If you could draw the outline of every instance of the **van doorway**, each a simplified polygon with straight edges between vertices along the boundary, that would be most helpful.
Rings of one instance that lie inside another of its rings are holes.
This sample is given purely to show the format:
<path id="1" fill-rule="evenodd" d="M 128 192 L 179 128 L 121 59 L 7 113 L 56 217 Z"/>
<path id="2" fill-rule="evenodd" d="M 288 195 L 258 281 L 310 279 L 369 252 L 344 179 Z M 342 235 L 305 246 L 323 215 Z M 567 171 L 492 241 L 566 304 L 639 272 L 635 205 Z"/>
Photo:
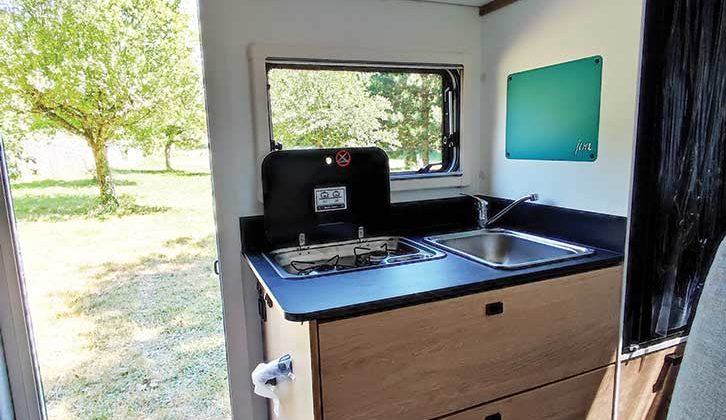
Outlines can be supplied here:
<path id="1" fill-rule="evenodd" d="M 197 4 L 192 0 L 82 0 L 0 0 L 0 119 L 16 229 L 16 248 L 21 256 L 26 310 L 32 323 L 31 333 L 47 416 L 51 419 L 171 418 L 231 418 L 220 284 L 213 267 L 217 252 L 198 31 Z"/>

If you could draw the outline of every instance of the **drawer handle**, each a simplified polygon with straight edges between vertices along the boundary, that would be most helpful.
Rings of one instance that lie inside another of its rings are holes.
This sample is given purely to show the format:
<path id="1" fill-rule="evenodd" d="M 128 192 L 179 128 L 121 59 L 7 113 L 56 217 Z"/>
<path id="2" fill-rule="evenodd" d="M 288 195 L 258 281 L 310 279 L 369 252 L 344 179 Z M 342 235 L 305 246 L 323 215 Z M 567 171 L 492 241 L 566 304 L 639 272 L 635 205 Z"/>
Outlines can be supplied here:
<path id="1" fill-rule="evenodd" d="M 673 353 L 665 356 L 664 364 L 657 378 L 655 383 L 653 384 L 652 391 L 655 393 L 661 391 L 665 385 L 669 380 L 671 381 L 675 380 L 673 378 L 669 378 L 669 374 L 671 374 L 670 368 L 674 366 L 674 370 L 678 365 L 680 365 L 684 354 Z M 672 375 L 674 375 L 678 372 L 677 372 Z"/>
<path id="2" fill-rule="evenodd" d="M 493 414 L 486 416 L 484 420 L 502 420 L 502 416 L 500 413 L 496 413 L 494 414 Z"/>
<path id="3" fill-rule="evenodd" d="M 505 311 L 504 310 L 503 302 L 499 301 L 501 302 L 497 302 L 486 304 L 485 307 L 485 313 L 487 316 L 491 316 L 501 314 Z M 484 420 L 498 420 L 495 418 L 491 419 L 487 418 Z"/>
<path id="4" fill-rule="evenodd" d="M 683 354 L 682 354 L 672 353 L 674 354 L 669 354 L 665 356 L 665 362 L 673 366 L 677 366 L 681 364 L 683 358 Z"/>

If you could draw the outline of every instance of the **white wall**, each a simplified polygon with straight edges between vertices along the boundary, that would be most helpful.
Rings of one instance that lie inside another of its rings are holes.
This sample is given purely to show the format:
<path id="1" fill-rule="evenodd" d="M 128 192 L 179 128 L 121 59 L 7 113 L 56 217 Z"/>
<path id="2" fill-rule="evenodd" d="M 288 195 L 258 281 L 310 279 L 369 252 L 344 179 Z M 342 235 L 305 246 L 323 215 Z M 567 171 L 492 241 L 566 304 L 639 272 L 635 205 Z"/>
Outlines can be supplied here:
<path id="1" fill-rule="evenodd" d="M 246 56 L 247 48 L 254 43 L 270 43 L 369 49 L 452 51 L 469 53 L 475 68 L 467 69 L 479 76 L 481 57 L 481 21 L 474 8 L 394 0 L 200 0 L 200 17 L 216 206 L 222 268 L 222 277 L 232 390 L 233 409 L 239 419 L 262 419 L 262 399 L 252 396 L 249 385 L 249 369 L 260 360 L 261 348 L 253 277 L 240 263 L 240 245 L 238 217 L 262 212 L 256 196 L 255 162 L 249 65 Z M 407 199 L 455 194 L 452 190 L 434 191 L 402 193 L 394 199 Z M 478 96 L 479 83 L 472 87 Z M 472 153 L 480 155 L 478 145 Z M 254 401 L 255 411 L 249 411 Z"/>
<path id="2" fill-rule="evenodd" d="M 639 0 L 522 0 L 484 17 L 482 25 L 483 61 L 482 112 L 482 142 L 487 146 L 482 149 L 482 190 L 492 195 L 513 198 L 534 192 L 539 193 L 542 203 L 626 216 L 628 210 L 632 152 L 634 135 L 638 70 L 643 2 Z M 505 158 L 506 78 L 511 73 L 597 54 L 604 56 L 598 159 L 594 163 L 509 160 Z"/>
<path id="3" fill-rule="evenodd" d="M 246 53 L 250 45 L 259 43 L 359 49 L 452 51 L 469 53 L 475 65 L 466 70 L 476 75 L 472 93 L 481 96 L 481 109 L 475 111 L 480 120 L 475 127 L 480 141 L 471 152 L 481 157 L 481 166 L 468 169 L 475 172 L 471 189 L 507 198 L 538 191 L 544 203 L 623 215 L 627 213 L 635 108 L 642 0 L 522 0 L 481 19 L 473 8 L 394 0 L 200 0 L 200 15 L 218 227 L 233 406 L 238 419 L 258 419 L 263 417 L 264 405 L 260 398 L 253 397 L 249 385 L 249 371 L 261 358 L 261 342 L 255 302 L 255 284 L 250 272 L 241 264 L 238 217 L 262 213 L 256 193 L 256 166 L 250 69 Z M 509 73 L 596 54 L 604 56 L 599 158 L 595 163 L 509 161 L 504 158 L 505 78 Z M 453 195 L 452 189 L 401 193 L 394 200 Z"/>

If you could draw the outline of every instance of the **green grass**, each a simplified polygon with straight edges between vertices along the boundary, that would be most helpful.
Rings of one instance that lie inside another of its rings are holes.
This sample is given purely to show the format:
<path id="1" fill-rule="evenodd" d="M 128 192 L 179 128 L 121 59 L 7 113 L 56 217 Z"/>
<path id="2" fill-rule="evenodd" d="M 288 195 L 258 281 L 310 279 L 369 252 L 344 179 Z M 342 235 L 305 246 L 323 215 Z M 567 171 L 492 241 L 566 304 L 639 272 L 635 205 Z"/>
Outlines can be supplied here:
<path id="1" fill-rule="evenodd" d="M 180 176 L 209 176 L 209 172 L 197 172 L 178 170 L 169 170 L 147 169 L 118 169 L 113 172 L 119 174 L 168 174 Z"/>
<path id="2" fill-rule="evenodd" d="M 132 195 L 125 194 L 118 197 L 119 205 L 114 211 L 110 212 L 101 206 L 97 197 L 93 195 L 83 194 L 74 195 L 70 194 L 58 194 L 54 195 L 36 194 L 28 195 L 18 194 L 13 203 L 17 220 L 22 221 L 36 221 L 40 220 L 55 221 L 67 220 L 73 218 L 92 218 L 105 219 L 111 217 L 120 217 L 137 214 L 143 215 L 169 211 L 168 207 L 160 206 L 138 205 Z"/>
<path id="3" fill-rule="evenodd" d="M 66 194 L 58 195 L 42 195 L 18 195 L 14 198 L 13 203 L 17 220 L 21 221 L 36 220 L 58 220 L 75 217 L 86 217 L 92 213 L 98 206 L 98 201 L 94 196 L 88 195 L 70 195 Z"/>
<path id="4" fill-rule="evenodd" d="M 13 184 L 12 189 L 25 270 L 29 302 L 48 411 L 51 419 L 201 418 L 206 419 L 229 418 L 230 414 L 219 280 L 211 268 L 216 255 L 209 174 L 156 171 L 115 171 L 117 193 L 121 198 L 121 209 L 112 215 L 94 213 L 96 187 L 93 180 L 45 180 Z"/>
<path id="5" fill-rule="evenodd" d="M 96 180 L 92 178 L 86 179 L 62 180 L 50 179 L 36 180 L 34 181 L 13 183 L 13 190 L 34 189 L 44 189 L 53 187 L 74 188 L 78 188 L 89 187 L 96 188 L 97 186 Z M 117 179 L 114 184 L 124 186 L 136 185 L 136 182 L 126 179 Z"/>

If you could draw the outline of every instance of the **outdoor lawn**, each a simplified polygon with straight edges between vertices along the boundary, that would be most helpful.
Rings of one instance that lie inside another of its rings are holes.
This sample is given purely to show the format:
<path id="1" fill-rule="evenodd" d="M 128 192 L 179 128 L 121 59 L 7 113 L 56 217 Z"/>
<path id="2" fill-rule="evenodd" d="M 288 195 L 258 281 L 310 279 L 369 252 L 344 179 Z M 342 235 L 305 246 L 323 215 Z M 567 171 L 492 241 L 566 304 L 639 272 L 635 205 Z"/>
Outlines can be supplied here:
<path id="1" fill-rule="evenodd" d="M 205 152 L 184 155 L 177 163 L 183 171 L 169 172 L 152 169 L 165 167 L 157 160 L 148 161 L 137 170 L 113 170 L 121 208 L 117 214 L 99 216 L 96 211 L 98 189 L 93 179 L 15 181 L 12 188 L 32 318 L 48 411 L 50 419 L 163 418 L 187 418 L 210 419 L 230 417 L 219 279 L 211 272 L 216 253 L 212 207 L 211 183 Z"/>

